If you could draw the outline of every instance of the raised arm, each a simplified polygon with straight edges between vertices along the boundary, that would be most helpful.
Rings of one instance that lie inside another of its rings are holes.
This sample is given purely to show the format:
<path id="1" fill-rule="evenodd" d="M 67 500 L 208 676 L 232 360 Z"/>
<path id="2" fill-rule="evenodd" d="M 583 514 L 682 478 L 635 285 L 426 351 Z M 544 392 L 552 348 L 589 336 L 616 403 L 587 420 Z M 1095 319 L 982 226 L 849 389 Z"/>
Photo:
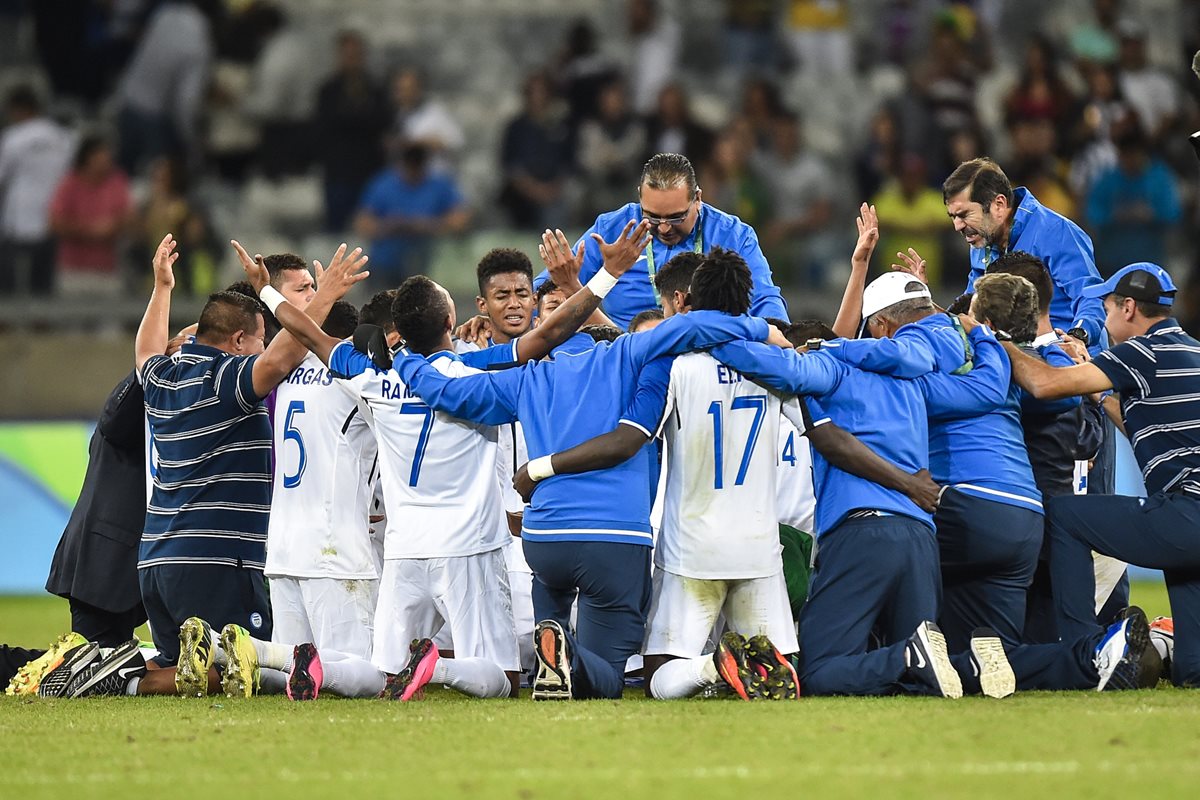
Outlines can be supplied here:
<path id="1" fill-rule="evenodd" d="M 862 320 L 862 297 L 865 290 L 871 257 L 879 238 L 878 217 L 874 206 L 863 203 L 860 208 L 860 213 L 856 221 L 859 236 L 851 260 L 851 271 L 836 318 L 832 328 L 839 337 L 850 339 L 856 338 Z"/>
<path id="2" fill-rule="evenodd" d="M 1083 290 L 1087 287 L 1101 282 L 1095 263 L 1093 248 L 1090 238 L 1076 226 L 1070 225 L 1066 240 L 1060 245 L 1060 249 L 1044 260 L 1054 282 L 1071 302 L 1073 323 L 1087 331 L 1089 338 L 1089 349 L 1093 354 L 1099 351 L 1104 340 L 1106 315 L 1101 299 L 1084 297 Z"/>
<path id="3" fill-rule="evenodd" d="M 284 329 L 255 362 L 253 376 L 255 392 L 261 397 L 265 396 L 297 366 L 311 349 L 328 366 L 330 353 L 339 340 L 329 336 L 320 329 L 320 324 L 336 301 L 345 295 L 351 286 L 370 275 L 360 271 L 368 259 L 358 247 L 347 256 L 344 242 L 337 250 L 328 270 L 322 270 L 320 262 L 313 262 L 319 282 L 317 292 L 304 312 L 286 302 L 280 294 L 270 286 L 270 277 L 260 254 L 251 259 L 239 242 L 232 241 L 248 279 Z"/>
<path id="4" fill-rule="evenodd" d="M 1025 390 L 1038 399 L 1050 399 L 1089 394 L 1113 389 L 1113 385 L 1108 376 L 1091 362 L 1057 369 L 1040 359 L 1027 355 L 1009 341 L 1003 344 L 1011 362 L 1013 379 Z"/>
<path id="5" fill-rule="evenodd" d="M 135 338 L 135 365 L 139 374 L 149 358 L 162 355 L 166 351 L 169 335 L 169 323 L 171 295 L 175 282 L 172 267 L 179 255 L 175 250 L 177 242 L 169 232 L 159 244 L 153 260 L 154 286 L 150 299 Z"/>

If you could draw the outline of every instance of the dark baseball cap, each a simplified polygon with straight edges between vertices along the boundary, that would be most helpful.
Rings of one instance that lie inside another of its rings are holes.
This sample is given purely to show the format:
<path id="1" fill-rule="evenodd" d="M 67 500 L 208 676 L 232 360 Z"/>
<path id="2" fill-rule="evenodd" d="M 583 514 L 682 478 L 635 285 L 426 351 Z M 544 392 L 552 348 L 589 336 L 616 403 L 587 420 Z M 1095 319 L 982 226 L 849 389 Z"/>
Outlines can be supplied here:
<path id="1" fill-rule="evenodd" d="M 1148 262 L 1138 262 L 1122 268 L 1103 283 L 1085 287 L 1082 295 L 1091 298 L 1099 298 L 1112 294 L 1167 306 L 1172 305 L 1177 288 L 1168 273 L 1161 266 Z"/>

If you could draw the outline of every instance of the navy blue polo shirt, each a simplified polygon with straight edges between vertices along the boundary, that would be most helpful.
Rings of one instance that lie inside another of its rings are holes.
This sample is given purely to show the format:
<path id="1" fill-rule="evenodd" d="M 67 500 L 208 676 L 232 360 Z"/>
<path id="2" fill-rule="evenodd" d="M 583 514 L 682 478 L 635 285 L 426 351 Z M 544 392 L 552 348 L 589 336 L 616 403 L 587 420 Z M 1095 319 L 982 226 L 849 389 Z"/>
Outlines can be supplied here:
<path id="1" fill-rule="evenodd" d="M 1200 405 L 1200 342 L 1185 333 L 1174 318 L 1167 318 L 1150 327 L 1146 334 L 1134 337 L 1099 354 L 1092 362 L 1109 378 L 1120 397 L 1125 426 L 1149 494 L 1167 491 L 1182 491 L 1200 498 Z"/>
<path id="2" fill-rule="evenodd" d="M 175 359 L 156 355 L 145 362 L 139 376 L 145 390 L 145 405 L 159 460 L 139 553 L 138 569 L 165 564 L 208 564 L 263 569 L 271 496 L 271 429 L 266 406 L 253 390 L 252 371 L 257 356 L 235 356 L 204 344 L 185 344 Z"/>

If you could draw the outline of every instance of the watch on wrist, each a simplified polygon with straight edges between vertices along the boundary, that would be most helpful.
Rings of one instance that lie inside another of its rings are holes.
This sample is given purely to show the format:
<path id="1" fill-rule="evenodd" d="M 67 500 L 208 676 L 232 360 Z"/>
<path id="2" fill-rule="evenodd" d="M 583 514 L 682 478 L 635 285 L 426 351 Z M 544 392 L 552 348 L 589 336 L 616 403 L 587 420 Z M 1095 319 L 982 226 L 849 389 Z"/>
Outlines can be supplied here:
<path id="1" fill-rule="evenodd" d="M 1005 342 L 1013 342 L 1013 337 L 1009 333 L 1005 331 L 997 328 L 994 332 L 995 337 L 998 341 Z"/>
<path id="2" fill-rule="evenodd" d="M 1066 331 L 1067 335 L 1076 338 L 1086 346 L 1090 345 L 1090 335 L 1086 330 L 1079 326 L 1075 326 Z"/>

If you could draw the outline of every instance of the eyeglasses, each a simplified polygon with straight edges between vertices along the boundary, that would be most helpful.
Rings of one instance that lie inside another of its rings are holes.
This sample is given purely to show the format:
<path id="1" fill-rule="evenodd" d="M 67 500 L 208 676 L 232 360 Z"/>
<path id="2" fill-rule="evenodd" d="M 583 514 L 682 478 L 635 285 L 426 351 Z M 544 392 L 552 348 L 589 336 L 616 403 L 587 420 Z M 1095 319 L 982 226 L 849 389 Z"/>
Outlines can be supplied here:
<path id="1" fill-rule="evenodd" d="M 656 228 L 662 225 L 674 226 L 683 224 L 686 220 L 695 199 L 693 199 L 686 209 L 676 216 L 668 217 L 659 217 L 643 213 L 643 220 L 649 223 L 651 226 Z"/>

